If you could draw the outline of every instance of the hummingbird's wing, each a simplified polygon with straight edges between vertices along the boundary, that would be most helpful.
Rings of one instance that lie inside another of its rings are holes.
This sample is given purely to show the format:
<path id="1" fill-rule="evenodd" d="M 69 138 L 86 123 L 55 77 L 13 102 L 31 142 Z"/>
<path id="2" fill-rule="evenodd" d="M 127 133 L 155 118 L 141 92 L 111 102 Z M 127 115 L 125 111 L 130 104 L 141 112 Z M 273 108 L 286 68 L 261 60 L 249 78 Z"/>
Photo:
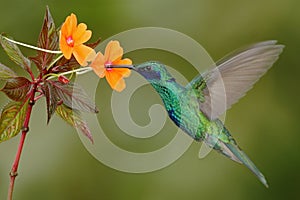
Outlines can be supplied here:
<path id="1" fill-rule="evenodd" d="M 216 67 L 194 78 L 186 87 L 187 90 L 193 91 L 196 95 L 200 104 L 200 110 L 211 120 L 218 118 L 222 114 L 241 98 L 244 96 L 247 91 L 251 89 L 253 85 L 273 64 L 278 58 L 283 49 L 284 45 L 276 45 L 276 41 L 267 41 L 258 43 L 230 54 L 216 63 Z"/>

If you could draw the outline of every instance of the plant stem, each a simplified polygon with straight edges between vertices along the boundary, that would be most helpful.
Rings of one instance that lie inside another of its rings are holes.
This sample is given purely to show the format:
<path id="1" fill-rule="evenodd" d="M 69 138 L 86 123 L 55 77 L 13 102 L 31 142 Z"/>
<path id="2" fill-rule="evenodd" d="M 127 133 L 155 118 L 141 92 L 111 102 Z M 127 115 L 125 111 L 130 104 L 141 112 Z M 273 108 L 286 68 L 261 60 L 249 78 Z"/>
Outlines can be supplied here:
<path id="1" fill-rule="evenodd" d="M 63 56 L 63 54 L 59 56 L 51 63 L 50 64 L 47 68 L 48 71 L 58 60 L 60 60 Z"/>
<path id="2" fill-rule="evenodd" d="M 45 49 L 41 48 L 31 45 L 20 42 L 10 39 L 6 37 L 2 37 L 5 39 L 9 41 L 18 45 L 19 45 L 29 48 L 34 49 L 40 51 L 42 51 L 48 53 L 56 54 L 60 54 L 62 53 L 61 51 L 57 51 Z"/>
<path id="3" fill-rule="evenodd" d="M 10 183 L 8 192 L 8 196 L 7 198 L 8 200 L 12 200 L 13 192 L 14 187 L 15 179 L 18 174 L 17 172 L 21 155 L 23 148 L 24 143 L 27 133 L 29 130 L 29 123 L 33 106 L 34 106 L 35 100 L 35 95 L 38 83 L 35 83 L 31 92 L 30 93 L 29 100 L 29 104 L 26 112 L 26 116 L 23 124 L 22 133 L 19 144 L 15 159 L 10 174 Z"/>
<path id="4" fill-rule="evenodd" d="M 59 77 L 59 76 L 71 74 L 75 73 L 78 74 L 83 74 L 89 72 L 93 70 L 91 67 L 82 67 L 84 68 L 80 68 L 73 70 L 69 71 L 58 74 L 53 74 L 51 73 L 44 76 L 43 78 L 45 78 L 49 76 L 51 76 L 48 79 L 48 80 Z"/>

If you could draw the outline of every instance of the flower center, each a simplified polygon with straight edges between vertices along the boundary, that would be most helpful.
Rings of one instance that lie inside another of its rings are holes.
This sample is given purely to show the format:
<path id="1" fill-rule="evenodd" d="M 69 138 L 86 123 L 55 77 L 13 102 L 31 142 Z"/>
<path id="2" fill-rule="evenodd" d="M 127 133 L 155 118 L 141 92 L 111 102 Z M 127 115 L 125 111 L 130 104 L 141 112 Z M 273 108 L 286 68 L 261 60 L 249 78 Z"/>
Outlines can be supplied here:
<path id="1" fill-rule="evenodd" d="M 66 38 L 66 42 L 68 46 L 73 47 L 74 47 L 74 41 L 72 37 L 73 36 L 69 36 Z"/>
<path id="2" fill-rule="evenodd" d="M 105 61 L 105 66 L 113 65 L 112 64 L 112 62 L 108 61 L 106 63 Z M 114 68 L 106 68 L 106 71 L 111 72 L 113 69 Z"/>

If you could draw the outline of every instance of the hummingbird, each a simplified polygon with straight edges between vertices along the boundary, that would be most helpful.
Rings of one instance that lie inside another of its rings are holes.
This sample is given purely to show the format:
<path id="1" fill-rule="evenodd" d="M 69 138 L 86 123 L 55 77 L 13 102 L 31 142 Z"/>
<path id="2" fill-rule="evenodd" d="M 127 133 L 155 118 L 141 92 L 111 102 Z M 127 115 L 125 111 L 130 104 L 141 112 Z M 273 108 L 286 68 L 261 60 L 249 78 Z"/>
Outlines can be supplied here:
<path id="1" fill-rule="evenodd" d="M 251 160 L 241 149 L 221 120 L 219 119 L 222 114 L 242 97 L 252 88 L 255 82 L 276 62 L 285 45 L 277 45 L 277 41 L 271 40 L 257 43 L 235 51 L 215 63 L 215 67 L 204 72 L 198 75 L 190 82 L 185 86 L 177 83 L 175 79 L 168 71 L 165 65 L 156 61 L 151 61 L 135 65 L 107 65 L 106 68 L 128 68 L 142 75 L 152 86 L 159 95 L 171 120 L 181 129 L 197 142 L 203 141 L 210 147 L 236 162 L 243 164 L 250 169 L 267 188 L 268 184 L 264 176 Z"/>

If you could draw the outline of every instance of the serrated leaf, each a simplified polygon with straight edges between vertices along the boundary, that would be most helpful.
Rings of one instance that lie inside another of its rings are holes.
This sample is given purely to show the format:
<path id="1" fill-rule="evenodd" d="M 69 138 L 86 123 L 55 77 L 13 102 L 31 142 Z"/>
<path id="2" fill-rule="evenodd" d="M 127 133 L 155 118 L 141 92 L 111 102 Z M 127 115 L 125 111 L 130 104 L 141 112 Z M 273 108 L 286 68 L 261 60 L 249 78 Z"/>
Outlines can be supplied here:
<path id="1" fill-rule="evenodd" d="M 78 110 L 85 112 L 90 112 L 97 113 L 98 111 L 95 105 L 90 99 L 83 89 L 78 85 L 73 83 L 64 84 L 57 81 L 49 81 L 49 83 L 51 83 L 53 88 L 54 88 L 56 93 L 61 100 L 62 100 L 64 104 L 73 109 Z"/>
<path id="2" fill-rule="evenodd" d="M 93 138 L 89 128 L 87 125 L 87 123 L 80 117 L 80 113 L 75 111 L 68 107 L 62 104 L 63 105 L 58 106 L 56 110 L 56 112 L 62 119 L 75 128 L 78 129 L 93 143 Z"/>
<path id="3" fill-rule="evenodd" d="M 3 34 L 1 34 L 0 37 L 0 42 L 4 50 L 13 62 L 20 66 L 27 71 L 30 72 L 30 66 L 31 64 L 29 59 L 24 56 L 23 55 L 17 45 L 11 42 L 6 39 L 5 39 Z M 5 37 L 7 37 L 6 35 Z"/>
<path id="4" fill-rule="evenodd" d="M 28 101 L 24 102 L 11 102 L 4 107 L 1 114 L 0 119 L 0 142 L 6 141 L 7 140 L 17 135 L 21 130 L 24 121 L 26 116 L 26 112 L 28 107 Z"/>
<path id="5" fill-rule="evenodd" d="M 30 81 L 24 77 L 15 77 L 7 80 L 6 84 L 4 86 L 1 90 L 3 92 L 11 99 L 15 101 L 22 101 L 26 98 L 28 93 L 29 93 L 31 86 L 32 85 Z"/>
<path id="6" fill-rule="evenodd" d="M 11 78 L 16 77 L 16 73 L 9 68 L 4 65 L 1 63 L 0 64 L 0 79 L 5 80 Z"/>
<path id="7" fill-rule="evenodd" d="M 78 68 L 81 67 L 79 63 L 77 61 L 73 55 L 68 61 L 66 58 L 63 57 L 55 64 L 56 65 L 49 70 L 54 73 L 61 72 L 59 73 L 64 72 L 65 72 L 73 70 Z"/>
<path id="8" fill-rule="evenodd" d="M 57 50 L 59 45 L 59 36 L 58 32 L 55 27 L 55 24 L 48 7 L 46 9 L 45 17 L 44 15 L 44 20 L 41 31 L 39 35 L 37 46 L 44 49 L 51 50 Z M 40 51 L 38 51 L 38 53 L 36 57 L 29 58 L 36 64 L 36 66 L 41 70 L 47 68 L 48 66 L 52 61 L 55 55 L 55 54 L 48 53 Z"/>
<path id="9" fill-rule="evenodd" d="M 98 38 L 95 42 L 86 44 L 88 46 L 94 49 L 95 48 L 100 44 L 101 40 L 101 38 Z"/>
<path id="10" fill-rule="evenodd" d="M 52 86 L 47 80 L 44 85 L 42 87 L 43 92 L 46 98 L 47 112 L 47 122 L 48 124 L 50 120 L 57 107 L 58 103 L 60 100 L 58 96 Z"/>

